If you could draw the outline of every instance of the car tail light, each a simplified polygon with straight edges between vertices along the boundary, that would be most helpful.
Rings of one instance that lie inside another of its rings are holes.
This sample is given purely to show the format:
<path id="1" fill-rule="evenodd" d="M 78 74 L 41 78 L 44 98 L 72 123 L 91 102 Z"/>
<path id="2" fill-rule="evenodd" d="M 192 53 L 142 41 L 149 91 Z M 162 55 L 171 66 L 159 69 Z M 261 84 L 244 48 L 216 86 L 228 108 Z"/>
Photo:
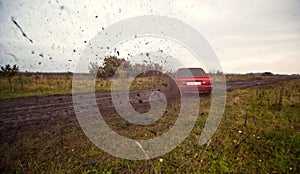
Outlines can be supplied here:
<path id="1" fill-rule="evenodd" d="M 210 79 L 206 79 L 208 80 L 203 80 L 202 83 L 204 85 L 211 85 L 212 84 L 212 80 Z"/>

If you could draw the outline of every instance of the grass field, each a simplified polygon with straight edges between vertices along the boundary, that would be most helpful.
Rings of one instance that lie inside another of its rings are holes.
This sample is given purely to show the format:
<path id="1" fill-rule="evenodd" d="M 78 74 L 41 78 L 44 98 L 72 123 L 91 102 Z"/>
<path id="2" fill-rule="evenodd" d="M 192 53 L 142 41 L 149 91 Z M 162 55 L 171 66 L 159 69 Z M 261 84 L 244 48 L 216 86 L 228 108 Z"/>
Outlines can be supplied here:
<path id="1" fill-rule="evenodd" d="M 226 75 L 225 78 L 226 76 L 226 81 L 229 82 L 244 81 L 255 80 L 259 80 L 271 78 L 277 78 L 282 76 L 278 75 L 273 75 L 269 76 L 271 75 L 261 76 L 249 75 L 245 75 L 241 74 L 243 75 Z"/>
<path id="2" fill-rule="evenodd" d="M 21 74 L 11 78 L 10 80 L 6 77 L 0 77 L 0 99 L 15 98 L 21 97 L 40 96 L 44 96 L 56 94 L 72 94 L 72 74 L 51 75 L 47 74 L 31 74 L 30 76 Z M 161 85 L 162 81 L 160 81 L 154 77 L 142 77 L 134 79 L 132 78 L 126 80 L 133 80 L 133 81 L 130 87 L 132 89 L 143 89 L 152 87 L 154 83 L 154 85 Z M 95 90 L 97 91 L 107 91 L 111 90 L 111 79 L 96 79 Z"/>
<path id="3" fill-rule="evenodd" d="M 25 132 L 15 141 L 8 143 L 1 144 L 0 151 L 1 158 L 0 171 L 7 173 L 103 173 L 300 173 L 300 166 L 300 91 L 300 79 L 295 79 L 261 87 L 230 91 L 227 95 L 227 102 L 224 116 L 217 131 L 207 144 L 200 146 L 197 141 L 209 112 L 210 97 L 201 97 L 201 107 L 196 125 L 188 138 L 171 152 L 160 157 L 149 160 L 133 161 L 116 158 L 102 151 L 89 141 L 82 131 L 77 121 L 59 123 L 48 125 L 27 127 Z M 167 120 L 162 118 L 157 125 L 146 129 L 130 127 L 119 130 L 120 134 L 145 138 L 153 136 L 153 129 L 160 135 L 172 125 L 172 120 Z M 172 117 L 176 116 L 179 106 L 175 104 L 168 108 L 167 116 Z M 118 127 L 118 122 L 116 121 L 112 127 Z"/>
<path id="4" fill-rule="evenodd" d="M 0 99 L 15 98 L 21 97 L 40 96 L 44 96 L 56 94 L 72 94 L 72 74 L 66 73 L 58 75 L 44 74 L 33 74 L 20 74 L 11 78 L 11 81 L 6 77 L 0 77 Z M 153 87 L 153 85 L 161 85 L 163 82 L 154 77 L 141 77 L 134 79 L 131 85 L 131 89 L 143 89 Z M 226 75 L 226 82 L 240 81 L 253 80 L 258 80 L 268 78 L 275 78 L 278 76 L 263 76 L 241 75 Z M 95 87 L 96 91 L 109 91 L 111 88 L 111 79 L 97 79 Z"/>

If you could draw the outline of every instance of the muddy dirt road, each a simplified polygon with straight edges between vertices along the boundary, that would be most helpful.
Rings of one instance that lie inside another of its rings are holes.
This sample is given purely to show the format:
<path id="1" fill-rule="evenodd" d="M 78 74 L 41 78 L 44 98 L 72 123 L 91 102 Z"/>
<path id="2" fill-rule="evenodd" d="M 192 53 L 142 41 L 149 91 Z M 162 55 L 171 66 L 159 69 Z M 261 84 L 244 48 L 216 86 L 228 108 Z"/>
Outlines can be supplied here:
<path id="1" fill-rule="evenodd" d="M 2 100 L 0 100 L 0 136 L 1 141 L 9 141 L 8 137 L 14 137 L 14 135 L 26 128 L 32 126 L 48 126 L 55 123 L 69 122 L 76 120 L 76 118 L 73 107 L 72 95 L 51 95 L 53 96 L 41 97 L 34 97 Z M 138 90 L 130 93 L 130 102 L 137 111 L 141 108 L 145 110 L 150 106 L 147 100 L 152 91 L 157 90 L 165 93 L 168 101 L 175 100 L 178 96 L 178 91 L 169 93 L 170 87 L 166 86 L 163 86 L 159 88 L 148 90 Z M 260 86 L 268 84 L 291 79 L 296 77 L 283 76 L 279 78 L 250 81 L 234 82 L 227 83 L 227 91 L 244 88 Z M 114 108 L 111 101 L 110 93 L 97 93 L 96 98 L 99 109 L 106 109 L 110 110 Z"/>

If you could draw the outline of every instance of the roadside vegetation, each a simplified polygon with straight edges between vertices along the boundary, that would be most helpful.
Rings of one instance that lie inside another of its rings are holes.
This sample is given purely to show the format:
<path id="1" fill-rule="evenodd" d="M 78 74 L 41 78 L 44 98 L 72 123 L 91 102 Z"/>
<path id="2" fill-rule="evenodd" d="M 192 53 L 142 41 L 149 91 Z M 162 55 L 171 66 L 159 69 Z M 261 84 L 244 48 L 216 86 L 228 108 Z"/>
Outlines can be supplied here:
<path id="1" fill-rule="evenodd" d="M 97 148 L 84 134 L 77 121 L 61 122 L 49 125 L 33 125 L 16 135 L 15 140 L 9 142 L 1 143 L 0 150 L 1 160 L 0 171 L 4 173 L 41 173 L 45 171 L 52 173 L 258 173 L 300 173 L 300 131 L 300 79 L 287 80 L 260 87 L 237 90 L 233 90 L 227 94 L 227 100 L 225 112 L 220 125 L 213 137 L 203 146 L 198 145 L 198 138 L 203 128 L 209 112 L 210 98 L 206 96 L 201 97 L 201 107 L 196 125 L 188 138 L 171 152 L 160 157 L 149 160 L 133 161 L 116 158 Z M 178 113 L 178 104 L 175 103 L 167 109 L 167 117 L 163 117 L 155 126 L 143 128 L 120 126 L 123 128 L 115 131 L 125 136 L 136 136 L 140 139 L 146 139 L 154 136 L 158 136 L 167 131 L 172 125 L 172 121 L 164 118 L 176 117 Z M 116 119 L 112 128 L 117 128 L 119 123 Z M 12 131 L 7 129 L 7 135 Z"/>
<path id="2" fill-rule="evenodd" d="M 58 94 L 72 94 L 72 81 L 73 75 L 71 72 L 63 73 L 29 73 L 19 72 L 19 67 L 16 65 L 11 66 L 9 65 L 2 66 L 0 72 L 0 99 L 15 98 L 21 97 L 40 96 L 44 96 Z M 95 90 L 99 92 L 104 91 L 110 91 L 112 79 L 114 75 L 128 81 L 132 81 L 130 89 L 141 89 L 150 88 L 162 84 L 161 73 L 158 74 L 158 72 L 163 70 L 161 65 L 153 63 L 149 64 L 133 64 L 123 59 L 112 56 L 104 58 L 103 64 L 101 66 L 94 62 L 90 62 L 89 71 L 91 73 L 96 73 L 97 77 L 95 81 Z M 144 74 L 142 74 L 136 78 L 133 78 L 130 72 L 147 70 L 148 69 L 154 70 Z M 130 71 L 128 72 L 122 69 L 118 70 L 116 68 L 123 64 L 126 69 Z"/>
<path id="3" fill-rule="evenodd" d="M 228 74 L 229 75 L 225 75 L 226 79 L 226 82 L 233 82 L 244 81 L 261 80 L 271 78 L 279 78 L 285 76 L 283 75 L 262 75 L 246 74 L 238 74 L 234 75 Z"/>
<path id="4" fill-rule="evenodd" d="M 24 73 L 20 73 L 10 78 L 4 77 L 0 77 L 0 99 L 37 96 L 45 96 L 57 94 L 72 94 L 72 73 L 56 74 L 46 74 L 40 73 L 42 74 L 28 73 L 30 74 Z M 131 78 L 125 79 L 132 81 L 131 89 L 143 89 L 152 87 L 154 85 L 160 85 L 161 81 L 156 77 L 139 77 L 135 79 Z M 95 91 L 101 92 L 110 91 L 111 89 L 111 78 L 103 79 L 105 78 L 96 78 Z"/>
<path id="5" fill-rule="evenodd" d="M 0 77 L 0 99 L 37 96 L 45 96 L 57 94 L 72 94 L 72 73 L 53 74 L 49 73 L 20 73 L 11 77 Z M 132 81 L 131 89 L 141 89 L 150 88 L 154 85 L 162 85 L 161 81 L 157 77 L 153 76 L 154 77 L 139 77 L 134 79 L 130 77 L 126 80 Z M 239 75 L 237 76 L 231 75 L 226 76 L 227 82 L 242 81 L 253 80 L 257 80 L 269 78 L 279 78 L 283 76 L 263 76 L 259 77 L 247 75 Z M 100 92 L 111 91 L 111 78 L 97 78 L 95 88 L 96 91 Z"/>
<path id="6" fill-rule="evenodd" d="M 71 72 L 63 73 L 33 73 L 19 72 L 19 67 L 15 65 L 11 66 L 7 65 L 0 68 L 0 99 L 37 96 L 45 96 L 59 94 L 72 94 L 72 81 L 73 75 Z M 119 58 L 113 57 L 106 57 L 102 66 L 92 62 L 89 67 L 90 73 L 97 73 L 97 76 L 95 84 L 95 90 L 98 92 L 110 91 L 112 78 L 116 72 L 116 77 L 124 78 L 124 80 L 132 81 L 130 89 L 140 89 L 151 88 L 155 86 L 163 85 L 163 80 L 161 79 L 164 75 L 159 73 L 164 68 L 157 64 L 132 64 L 129 62 Z M 258 80 L 269 78 L 280 78 L 280 75 L 274 75 L 271 73 L 266 73 L 261 75 L 248 74 L 244 75 L 225 75 L 227 83 L 228 82 Z M 136 78 L 132 77 L 131 71 L 142 71 L 148 69 L 154 69 L 146 74 L 142 74 Z M 122 70 L 117 70 L 117 67 L 122 64 L 131 72 L 127 72 Z M 216 73 L 209 73 L 209 76 L 219 75 L 224 73 L 218 72 Z M 174 76 L 173 72 L 167 72 L 168 75 Z"/>

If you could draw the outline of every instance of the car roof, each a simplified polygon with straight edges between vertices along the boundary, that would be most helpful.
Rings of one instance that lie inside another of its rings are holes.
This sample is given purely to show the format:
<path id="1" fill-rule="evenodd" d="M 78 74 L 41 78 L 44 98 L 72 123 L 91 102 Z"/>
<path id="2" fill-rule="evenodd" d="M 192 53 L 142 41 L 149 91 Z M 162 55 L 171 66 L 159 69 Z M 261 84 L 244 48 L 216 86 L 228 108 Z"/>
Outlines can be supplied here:
<path id="1" fill-rule="evenodd" d="M 188 68 L 181 68 L 177 69 L 178 72 L 178 70 L 191 69 L 199 69 L 204 70 L 202 68 L 196 67 L 192 67 Z"/>

